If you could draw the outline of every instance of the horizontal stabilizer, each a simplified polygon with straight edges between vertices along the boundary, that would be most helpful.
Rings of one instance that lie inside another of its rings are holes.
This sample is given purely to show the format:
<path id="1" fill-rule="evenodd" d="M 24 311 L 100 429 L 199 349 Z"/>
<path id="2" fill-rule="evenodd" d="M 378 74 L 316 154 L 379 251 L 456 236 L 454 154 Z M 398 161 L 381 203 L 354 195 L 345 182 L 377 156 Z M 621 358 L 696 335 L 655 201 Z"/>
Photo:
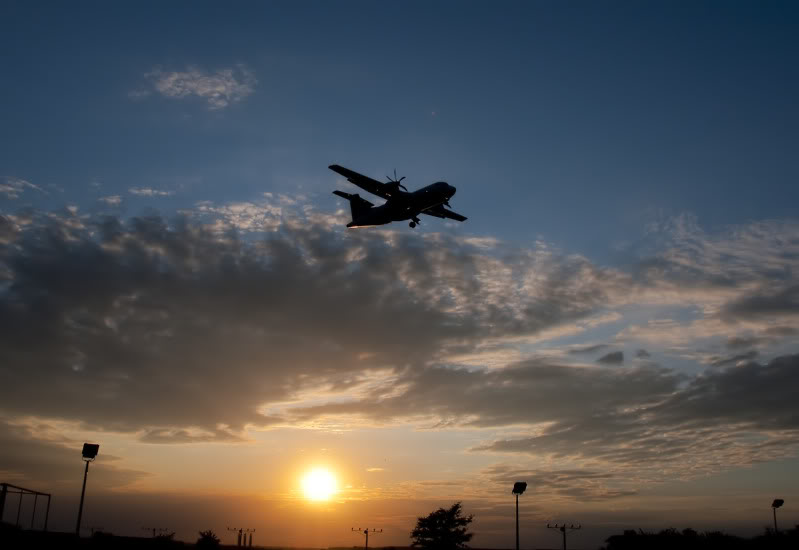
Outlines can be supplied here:
<path id="1" fill-rule="evenodd" d="M 334 194 L 341 197 L 351 201 L 356 201 L 359 205 L 366 206 L 370 206 L 368 207 L 374 206 L 372 203 L 361 197 L 357 194 L 351 194 L 338 190 L 333 191 L 333 195 Z"/>
<path id="2" fill-rule="evenodd" d="M 364 199 L 357 194 L 351 194 L 338 190 L 336 190 L 332 193 L 346 199 L 350 202 L 351 212 L 353 222 L 347 226 L 351 227 L 354 221 L 369 211 L 374 205 L 370 202 Z"/>

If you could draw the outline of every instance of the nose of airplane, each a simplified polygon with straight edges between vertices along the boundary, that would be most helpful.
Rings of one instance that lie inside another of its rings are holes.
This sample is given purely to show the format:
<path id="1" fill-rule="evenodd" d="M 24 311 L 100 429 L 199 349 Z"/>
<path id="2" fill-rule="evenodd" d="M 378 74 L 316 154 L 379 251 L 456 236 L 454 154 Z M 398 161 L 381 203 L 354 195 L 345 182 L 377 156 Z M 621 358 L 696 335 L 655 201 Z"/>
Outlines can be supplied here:
<path id="1" fill-rule="evenodd" d="M 451 198 L 456 192 L 456 188 L 454 186 L 447 184 L 447 196 Z"/>

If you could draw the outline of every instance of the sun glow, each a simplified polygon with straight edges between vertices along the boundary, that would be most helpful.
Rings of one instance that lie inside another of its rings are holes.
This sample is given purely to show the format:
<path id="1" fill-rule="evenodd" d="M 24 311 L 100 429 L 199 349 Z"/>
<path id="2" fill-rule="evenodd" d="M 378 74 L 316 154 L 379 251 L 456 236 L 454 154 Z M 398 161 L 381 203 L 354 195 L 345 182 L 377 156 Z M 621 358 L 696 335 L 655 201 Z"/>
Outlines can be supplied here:
<path id="1" fill-rule="evenodd" d="M 331 472 L 323 468 L 316 468 L 305 474 L 301 482 L 303 493 L 307 499 L 319 501 L 328 500 L 336 491 L 336 478 Z"/>

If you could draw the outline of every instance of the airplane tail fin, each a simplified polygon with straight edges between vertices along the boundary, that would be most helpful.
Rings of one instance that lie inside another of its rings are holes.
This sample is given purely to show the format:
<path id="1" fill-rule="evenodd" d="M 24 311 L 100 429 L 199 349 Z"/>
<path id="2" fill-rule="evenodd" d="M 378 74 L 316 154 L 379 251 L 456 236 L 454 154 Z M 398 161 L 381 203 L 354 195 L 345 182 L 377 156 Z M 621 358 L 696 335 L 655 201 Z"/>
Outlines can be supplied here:
<path id="1" fill-rule="evenodd" d="M 350 194 L 336 189 L 333 193 L 334 194 L 350 201 L 351 213 L 353 221 L 355 220 L 368 210 L 374 206 L 372 203 L 364 199 L 357 194 Z"/>

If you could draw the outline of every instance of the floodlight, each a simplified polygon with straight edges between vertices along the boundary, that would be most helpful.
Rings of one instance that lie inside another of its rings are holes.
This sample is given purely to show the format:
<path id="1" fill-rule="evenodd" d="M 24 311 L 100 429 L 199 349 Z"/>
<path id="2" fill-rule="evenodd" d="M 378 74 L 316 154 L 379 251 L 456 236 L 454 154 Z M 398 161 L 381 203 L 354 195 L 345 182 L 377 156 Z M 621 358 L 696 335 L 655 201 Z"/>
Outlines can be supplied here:
<path id="1" fill-rule="evenodd" d="M 527 487 L 527 483 L 525 482 L 515 482 L 512 490 L 512 494 L 521 495 L 525 491 Z"/>
<path id="2" fill-rule="evenodd" d="M 83 447 L 82 452 L 83 459 L 88 460 L 94 460 L 98 454 L 99 448 L 99 444 L 84 443 Z"/>
<path id="3" fill-rule="evenodd" d="M 85 492 L 89 465 L 97 456 L 99 449 L 99 444 L 84 443 L 82 451 L 82 456 L 85 463 L 84 477 L 78 515 L 76 525 L 76 536 L 80 537 L 80 529 Z"/>
<path id="4" fill-rule="evenodd" d="M 778 508 L 780 507 L 784 504 L 784 500 L 782 499 L 775 499 L 772 504 L 773 509 L 774 508 Z"/>

